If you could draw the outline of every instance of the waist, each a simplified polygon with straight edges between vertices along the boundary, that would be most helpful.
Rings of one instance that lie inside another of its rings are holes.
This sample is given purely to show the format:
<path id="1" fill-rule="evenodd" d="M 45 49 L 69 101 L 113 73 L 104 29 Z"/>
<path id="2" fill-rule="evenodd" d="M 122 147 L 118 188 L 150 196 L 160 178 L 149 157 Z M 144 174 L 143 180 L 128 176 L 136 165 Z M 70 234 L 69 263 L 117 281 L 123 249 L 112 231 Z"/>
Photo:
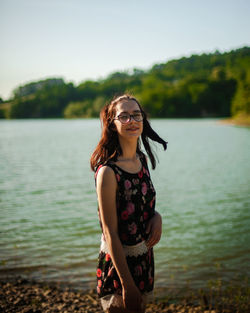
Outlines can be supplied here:
<path id="1" fill-rule="evenodd" d="M 145 241 L 142 241 L 135 245 L 122 245 L 124 252 L 126 256 L 133 256 L 137 257 L 137 256 L 145 254 L 148 252 L 148 248 Z M 102 237 L 101 241 L 100 252 L 108 253 L 110 254 L 109 248 L 107 243 Z"/>

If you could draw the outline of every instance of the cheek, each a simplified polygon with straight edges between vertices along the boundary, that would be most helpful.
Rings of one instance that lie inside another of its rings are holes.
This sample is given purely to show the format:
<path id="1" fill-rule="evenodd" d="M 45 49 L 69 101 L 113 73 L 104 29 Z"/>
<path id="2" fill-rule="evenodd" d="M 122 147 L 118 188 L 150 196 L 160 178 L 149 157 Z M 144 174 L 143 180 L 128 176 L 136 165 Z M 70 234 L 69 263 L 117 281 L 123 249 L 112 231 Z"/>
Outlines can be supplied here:
<path id="1" fill-rule="evenodd" d="M 120 123 L 116 123 L 115 121 L 114 126 L 114 130 L 119 133 L 123 130 L 122 124 Z"/>

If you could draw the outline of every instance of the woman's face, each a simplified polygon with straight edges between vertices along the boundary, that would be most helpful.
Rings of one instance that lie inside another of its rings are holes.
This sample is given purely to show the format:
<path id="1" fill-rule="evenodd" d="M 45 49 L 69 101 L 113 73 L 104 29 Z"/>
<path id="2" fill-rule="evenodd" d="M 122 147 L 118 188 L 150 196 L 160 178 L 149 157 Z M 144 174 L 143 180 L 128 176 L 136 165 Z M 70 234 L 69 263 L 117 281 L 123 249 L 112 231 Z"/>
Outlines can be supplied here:
<path id="1" fill-rule="evenodd" d="M 133 115 L 137 113 L 137 115 L 141 113 L 139 106 L 136 101 L 132 100 L 123 100 L 119 102 L 118 103 L 115 108 L 116 109 L 116 113 L 114 123 L 115 126 L 119 136 L 126 138 L 139 138 L 143 130 L 143 120 L 138 122 L 139 121 L 135 121 L 133 117 L 130 117 L 130 121 L 129 122 L 124 124 L 119 120 L 116 118 L 119 116 L 126 115 L 128 114 Z"/>

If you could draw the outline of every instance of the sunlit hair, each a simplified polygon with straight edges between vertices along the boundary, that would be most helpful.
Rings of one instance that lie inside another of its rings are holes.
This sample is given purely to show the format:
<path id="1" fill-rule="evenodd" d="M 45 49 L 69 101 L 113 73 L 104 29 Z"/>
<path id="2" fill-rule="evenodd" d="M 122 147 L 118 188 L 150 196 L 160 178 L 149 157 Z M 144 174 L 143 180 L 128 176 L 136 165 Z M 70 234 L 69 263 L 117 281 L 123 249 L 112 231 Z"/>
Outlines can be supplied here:
<path id="1" fill-rule="evenodd" d="M 152 129 L 148 120 L 146 112 L 142 108 L 138 101 L 132 96 L 128 94 L 124 94 L 120 96 L 115 98 L 111 102 L 104 106 L 100 113 L 100 117 L 102 126 L 102 132 L 101 139 L 98 144 L 92 155 L 90 161 L 92 171 L 96 171 L 99 166 L 105 164 L 108 160 L 117 161 L 117 156 L 122 155 L 122 151 L 120 146 L 117 132 L 113 123 L 114 119 L 116 115 L 116 106 L 119 102 L 129 100 L 134 100 L 138 105 L 140 109 L 143 114 L 143 131 L 141 135 L 141 139 L 145 149 L 150 159 L 153 169 L 155 169 L 156 163 L 155 158 L 151 149 L 148 138 L 159 143 L 163 145 L 165 151 L 167 148 L 167 142 L 160 138 L 158 134 Z M 138 140 L 137 148 L 137 152 L 139 155 L 142 154 L 140 140 Z"/>

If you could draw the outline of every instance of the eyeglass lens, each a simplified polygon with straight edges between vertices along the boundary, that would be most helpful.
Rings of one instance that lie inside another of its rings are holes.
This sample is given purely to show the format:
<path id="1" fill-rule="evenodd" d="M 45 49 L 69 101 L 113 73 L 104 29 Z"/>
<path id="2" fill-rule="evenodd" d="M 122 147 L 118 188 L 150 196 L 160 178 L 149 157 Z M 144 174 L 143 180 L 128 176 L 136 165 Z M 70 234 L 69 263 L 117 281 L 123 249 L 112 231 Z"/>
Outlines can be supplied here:
<path id="1" fill-rule="evenodd" d="M 127 114 L 129 113 L 122 114 L 118 116 L 119 120 L 123 123 L 127 123 L 131 120 L 132 116 L 134 120 L 140 122 L 138 121 L 142 121 L 143 117 L 142 113 L 140 112 L 133 114 Z"/>

